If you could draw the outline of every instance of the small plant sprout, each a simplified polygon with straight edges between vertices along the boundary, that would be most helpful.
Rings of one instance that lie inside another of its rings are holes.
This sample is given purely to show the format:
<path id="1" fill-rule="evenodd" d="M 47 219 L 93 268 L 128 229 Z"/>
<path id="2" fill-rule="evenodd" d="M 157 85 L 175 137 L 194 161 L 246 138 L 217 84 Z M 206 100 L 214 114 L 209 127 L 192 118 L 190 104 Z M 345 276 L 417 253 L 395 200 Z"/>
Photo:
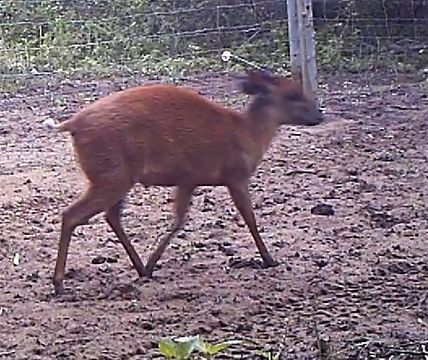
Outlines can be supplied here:
<path id="1" fill-rule="evenodd" d="M 238 340 L 231 340 L 215 344 L 211 344 L 205 341 L 198 335 L 196 336 L 192 336 L 176 338 L 167 338 L 160 340 L 158 345 L 160 353 L 168 359 L 184 360 L 190 358 L 192 354 L 196 351 L 206 359 L 211 359 L 220 352 L 225 350 L 232 346 L 241 344 L 242 342 Z"/>
<path id="2" fill-rule="evenodd" d="M 234 345 L 239 345 L 243 342 L 239 340 L 230 340 L 215 344 L 209 344 L 209 343 L 202 340 L 201 341 L 199 347 L 199 351 L 202 353 L 205 358 L 210 359 L 222 351 L 225 350 Z"/>
<path id="3" fill-rule="evenodd" d="M 160 353 L 164 356 L 169 359 L 184 360 L 190 358 L 191 354 L 197 349 L 200 341 L 200 336 L 194 336 L 192 337 L 182 337 L 174 339 L 170 338 L 166 338 L 159 341 L 158 345 Z"/>

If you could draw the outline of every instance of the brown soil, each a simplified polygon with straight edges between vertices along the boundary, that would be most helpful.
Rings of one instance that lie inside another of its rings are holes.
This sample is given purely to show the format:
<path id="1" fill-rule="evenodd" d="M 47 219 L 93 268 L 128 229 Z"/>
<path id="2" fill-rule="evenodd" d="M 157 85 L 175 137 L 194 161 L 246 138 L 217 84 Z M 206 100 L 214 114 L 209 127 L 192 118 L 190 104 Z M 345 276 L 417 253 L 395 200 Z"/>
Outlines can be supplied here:
<path id="1" fill-rule="evenodd" d="M 42 97 L 13 97 L 1 99 L 0 122 L 0 198 L 1 212 L 0 235 L 0 358 L 15 359 L 150 359 L 158 357 L 157 342 L 161 337 L 200 334 L 210 340 L 247 339 L 257 342 L 234 350 L 224 357 L 255 359 L 254 349 L 284 348 L 282 359 L 355 359 L 376 358 L 425 359 L 424 351 L 428 353 L 428 125 L 427 90 L 419 84 L 393 84 L 365 89 L 356 82 L 328 87 L 324 92 L 329 122 L 322 127 L 282 129 L 252 180 L 251 192 L 260 229 L 272 255 L 282 263 L 276 268 L 262 269 L 251 237 L 223 188 L 201 188 L 195 194 L 187 225 L 167 250 L 152 280 L 138 279 L 124 251 L 100 215 L 88 225 L 77 229 L 71 243 L 64 296 L 54 298 L 51 280 L 57 250 L 61 210 L 76 198 L 85 185 L 74 160 L 68 135 L 45 132 L 39 124 L 47 115 L 61 117 L 79 108 L 88 94 L 105 94 L 117 88 L 120 82 L 105 81 L 92 88 L 80 82 L 56 88 L 55 102 Z M 144 259 L 171 222 L 172 189 L 136 187 L 129 195 L 123 221 L 131 240 Z M 182 82 L 230 105 L 225 96 L 235 89 L 226 78 L 199 77 Z M 12 262 L 15 252 L 22 256 L 17 267 Z"/>

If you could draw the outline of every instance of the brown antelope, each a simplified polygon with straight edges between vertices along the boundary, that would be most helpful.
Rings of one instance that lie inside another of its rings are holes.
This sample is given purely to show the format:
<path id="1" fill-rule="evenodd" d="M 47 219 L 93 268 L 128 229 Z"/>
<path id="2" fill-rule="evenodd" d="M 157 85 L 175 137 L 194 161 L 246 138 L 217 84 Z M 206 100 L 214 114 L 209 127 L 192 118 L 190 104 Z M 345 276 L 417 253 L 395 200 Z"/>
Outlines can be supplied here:
<path id="1" fill-rule="evenodd" d="M 314 101 L 304 95 L 300 84 L 279 76 L 275 76 L 263 71 L 254 71 L 242 76 L 239 81 L 242 92 L 253 97 L 246 110 L 241 112 L 221 106 L 185 88 L 171 85 L 147 85 L 121 91 L 100 99 L 85 107 L 68 120 L 58 125 L 46 122 L 46 126 L 71 133 L 78 161 L 89 182 L 86 193 L 63 212 L 60 242 L 53 281 L 56 294 L 63 293 L 63 281 L 67 255 L 72 232 L 79 225 L 87 223 L 90 218 L 101 212 L 105 212 L 107 222 L 120 240 L 140 276 L 151 276 L 156 264 L 173 236 L 183 226 L 193 191 L 197 186 L 226 186 L 235 204 L 251 233 L 265 266 L 270 267 L 277 264 L 268 251 L 258 231 L 251 203 L 248 185 L 250 177 L 262 159 L 279 127 L 283 125 L 295 125 L 312 126 L 323 122 L 323 117 Z M 176 187 L 175 208 L 175 222 L 149 257 L 145 267 L 125 234 L 120 221 L 120 209 L 127 192 L 136 184 Z"/>

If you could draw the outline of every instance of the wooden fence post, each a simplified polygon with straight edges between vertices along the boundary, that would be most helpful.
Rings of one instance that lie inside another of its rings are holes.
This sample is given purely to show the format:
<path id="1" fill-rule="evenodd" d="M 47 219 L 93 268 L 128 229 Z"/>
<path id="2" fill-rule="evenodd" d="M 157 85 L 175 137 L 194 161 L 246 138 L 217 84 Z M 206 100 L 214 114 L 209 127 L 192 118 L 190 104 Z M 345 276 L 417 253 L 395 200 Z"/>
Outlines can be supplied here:
<path id="1" fill-rule="evenodd" d="M 313 23 L 313 19 L 312 0 L 297 0 L 298 27 L 299 37 L 299 45 L 301 62 L 302 78 L 303 87 L 305 94 L 317 100 L 316 94 L 317 92 L 317 72 L 316 63 L 315 40 L 315 35 Z"/>
<path id="2" fill-rule="evenodd" d="M 290 55 L 291 72 L 293 79 L 298 81 L 302 81 L 302 66 L 300 46 L 299 32 L 298 15 L 297 4 L 297 0 L 286 0 L 287 6 L 288 28 L 289 47 Z"/>

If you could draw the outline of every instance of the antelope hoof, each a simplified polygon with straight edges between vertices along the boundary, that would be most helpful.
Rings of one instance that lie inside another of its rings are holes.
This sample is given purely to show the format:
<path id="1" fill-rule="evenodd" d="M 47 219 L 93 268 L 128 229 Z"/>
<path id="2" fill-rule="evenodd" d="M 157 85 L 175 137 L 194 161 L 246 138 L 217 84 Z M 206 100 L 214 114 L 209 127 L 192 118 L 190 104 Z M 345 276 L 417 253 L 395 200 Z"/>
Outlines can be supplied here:
<path id="1" fill-rule="evenodd" d="M 281 264 L 280 263 L 272 258 L 268 258 L 263 260 L 263 264 L 265 268 L 271 268 L 276 267 Z"/>
<path id="2" fill-rule="evenodd" d="M 148 278 L 152 278 L 153 273 L 154 269 L 154 266 L 149 266 L 147 265 L 145 269 L 143 277 L 144 276 Z"/>
<path id="3" fill-rule="evenodd" d="M 147 269 L 143 267 L 135 267 L 139 277 L 142 278 L 142 277 L 146 277 L 147 275 Z"/>
<path id="4" fill-rule="evenodd" d="M 64 293 L 64 289 L 62 280 L 58 280 L 54 279 L 53 281 L 54 289 L 55 296 L 59 296 L 63 294 Z"/>
<path id="5" fill-rule="evenodd" d="M 145 275 L 143 275 L 147 278 L 152 279 L 153 275 L 153 270 L 146 270 Z"/>

